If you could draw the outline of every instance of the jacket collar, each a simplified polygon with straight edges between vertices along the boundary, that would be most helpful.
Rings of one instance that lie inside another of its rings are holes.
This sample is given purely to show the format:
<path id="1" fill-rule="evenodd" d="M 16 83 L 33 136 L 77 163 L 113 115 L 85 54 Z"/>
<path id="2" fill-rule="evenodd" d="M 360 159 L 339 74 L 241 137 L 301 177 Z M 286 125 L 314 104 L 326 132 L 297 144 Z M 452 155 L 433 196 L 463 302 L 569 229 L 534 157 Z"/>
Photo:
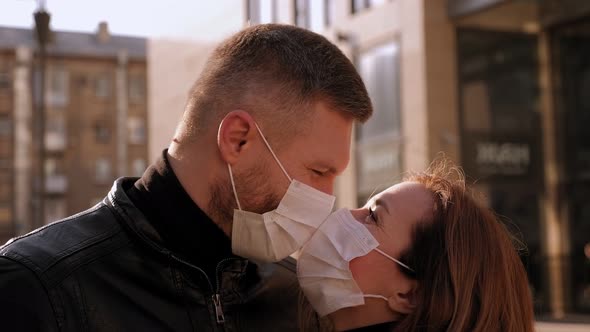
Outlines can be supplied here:
<path id="1" fill-rule="evenodd" d="M 125 218 L 125 223 L 130 229 L 151 246 L 161 252 L 171 254 L 203 269 L 209 275 L 213 274 L 218 262 L 226 258 L 235 257 L 231 250 L 231 241 L 225 234 L 192 200 L 181 185 L 167 160 L 167 150 L 164 150 L 162 155 L 154 164 L 149 167 L 141 178 L 122 178 L 116 181 L 108 196 L 110 204 Z"/>

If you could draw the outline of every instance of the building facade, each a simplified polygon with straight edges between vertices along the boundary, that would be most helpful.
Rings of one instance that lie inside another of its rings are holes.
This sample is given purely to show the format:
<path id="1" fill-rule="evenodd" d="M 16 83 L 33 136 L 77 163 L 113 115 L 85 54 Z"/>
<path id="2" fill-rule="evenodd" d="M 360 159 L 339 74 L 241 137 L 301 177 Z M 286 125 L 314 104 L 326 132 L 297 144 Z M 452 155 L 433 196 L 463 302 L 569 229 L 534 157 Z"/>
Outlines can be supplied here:
<path id="1" fill-rule="evenodd" d="M 44 198 L 44 224 L 87 209 L 104 197 L 117 177 L 127 175 L 141 175 L 147 164 L 147 97 L 146 40 L 141 38 L 110 35 L 106 23 L 101 23 L 94 34 L 52 31 L 45 65 L 45 99 L 41 97 L 41 75 L 36 41 L 33 30 L 0 27 L 0 242 L 40 226 L 34 223 L 32 214 L 39 194 Z M 41 161 L 35 149 L 36 140 L 33 129 L 37 122 L 40 103 L 45 103 L 45 160 Z M 35 189 L 35 169 L 41 163 L 45 172 L 45 183 L 42 190 Z"/>
<path id="2" fill-rule="evenodd" d="M 485 196 L 488 204 L 503 216 L 527 246 L 523 261 L 528 272 L 537 316 L 540 331 L 570 331 L 587 329 L 590 318 L 590 133 L 585 127 L 590 119 L 590 2 L 582 0 L 445 0 L 330 0 L 320 1 L 298 0 L 244 0 L 245 23 L 250 24 L 274 22 L 298 25 L 322 34 L 337 44 L 353 61 L 362 75 L 374 104 L 375 115 L 365 124 L 357 128 L 352 152 L 355 157 L 337 185 L 338 205 L 351 206 L 364 203 L 373 192 L 398 181 L 404 172 L 425 169 L 441 152 L 464 167 L 467 176 Z"/>

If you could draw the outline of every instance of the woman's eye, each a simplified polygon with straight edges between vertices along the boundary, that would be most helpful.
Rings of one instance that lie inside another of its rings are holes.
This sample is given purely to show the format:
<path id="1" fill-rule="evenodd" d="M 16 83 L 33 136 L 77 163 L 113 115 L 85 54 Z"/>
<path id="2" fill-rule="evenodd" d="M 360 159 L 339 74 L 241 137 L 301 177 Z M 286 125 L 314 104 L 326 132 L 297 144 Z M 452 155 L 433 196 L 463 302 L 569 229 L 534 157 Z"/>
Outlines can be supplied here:
<path id="1" fill-rule="evenodd" d="M 374 210 L 374 206 L 372 206 L 368 208 L 369 215 L 369 219 L 374 223 L 378 223 L 377 217 Z"/>

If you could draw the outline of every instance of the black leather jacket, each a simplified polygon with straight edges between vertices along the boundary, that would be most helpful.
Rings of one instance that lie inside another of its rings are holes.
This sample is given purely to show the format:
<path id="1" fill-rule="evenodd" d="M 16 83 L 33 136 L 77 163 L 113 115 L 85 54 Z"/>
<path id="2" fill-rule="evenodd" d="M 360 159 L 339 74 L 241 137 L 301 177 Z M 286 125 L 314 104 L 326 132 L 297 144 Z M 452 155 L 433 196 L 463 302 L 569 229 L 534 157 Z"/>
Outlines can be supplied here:
<path id="1" fill-rule="evenodd" d="M 178 257 L 159 242 L 155 229 L 134 205 L 123 188 L 132 185 L 136 179 L 124 178 L 116 181 L 112 189 L 103 201 L 89 210 L 52 224 L 9 242 L 0 249 L 0 329 L 53 331 L 298 331 L 297 307 L 300 294 L 295 272 L 295 262 L 290 258 L 278 263 L 258 266 L 244 259 L 236 257 L 223 260 L 217 265 L 215 281 L 200 268 Z"/>

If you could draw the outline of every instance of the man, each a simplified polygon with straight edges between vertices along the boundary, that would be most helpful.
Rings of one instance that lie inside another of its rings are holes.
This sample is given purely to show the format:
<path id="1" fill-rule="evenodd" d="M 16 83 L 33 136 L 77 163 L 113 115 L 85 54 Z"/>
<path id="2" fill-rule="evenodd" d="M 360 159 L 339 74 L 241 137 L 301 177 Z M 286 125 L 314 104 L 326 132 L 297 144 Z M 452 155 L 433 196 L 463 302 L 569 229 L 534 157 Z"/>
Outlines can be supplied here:
<path id="1" fill-rule="evenodd" d="M 221 44 L 213 53 L 190 94 L 184 115 L 170 146 L 140 179 L 124 178 L 117 180 L 104 201 L 91 209 L 11 241 L 0 249 L 0 313 L 2 328 L 13 327 L 18 330 L 69 331 L 136 331 L 159 330 L 182 331 L 289 331 L 298 329 L 297 309 L 300 296 L 292 258 L 275 263 L 265 263 L 283 256 L 270 257 L 253 242 L 247 242 L 251 229 L 232 232 L 234 220 L 259 216 L 276 208 L 290 186 L 288 178 L 309 185 L 308 191 L 319 190 L 321 195 L 331 194 L 336 177 L 348 164 L 351 133 L 354 120 L 365 121 L 373 111 L 366 90 L 350 61 L 331 43 L 319 35 L 296 27 L 270 24 L 251 27 L 238 33 Z M 246 259 L 235 252 L 261 251 L 260 261 Z M 234 209 L 243 213 L 236 219 Z"/>

